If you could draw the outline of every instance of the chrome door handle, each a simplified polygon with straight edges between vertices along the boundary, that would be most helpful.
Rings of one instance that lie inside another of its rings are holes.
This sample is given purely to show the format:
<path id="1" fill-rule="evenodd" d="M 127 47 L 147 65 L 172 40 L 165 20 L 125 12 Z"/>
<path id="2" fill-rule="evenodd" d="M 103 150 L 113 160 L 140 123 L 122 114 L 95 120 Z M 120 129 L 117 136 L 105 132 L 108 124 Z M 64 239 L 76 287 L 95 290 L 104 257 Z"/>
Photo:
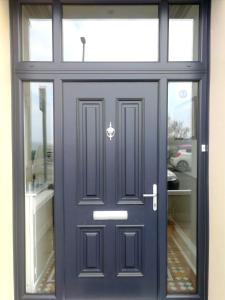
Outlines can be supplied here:
<path id="1" fill-rule="evenodd" d="M 153 211 L 157 211 L 157 199 L 158 193 L 157 188 L 157 184 L 153 184 L 153 193 L 151 194 L 143 194 L 143 197 L 146 198 L 153 198 Z"/>

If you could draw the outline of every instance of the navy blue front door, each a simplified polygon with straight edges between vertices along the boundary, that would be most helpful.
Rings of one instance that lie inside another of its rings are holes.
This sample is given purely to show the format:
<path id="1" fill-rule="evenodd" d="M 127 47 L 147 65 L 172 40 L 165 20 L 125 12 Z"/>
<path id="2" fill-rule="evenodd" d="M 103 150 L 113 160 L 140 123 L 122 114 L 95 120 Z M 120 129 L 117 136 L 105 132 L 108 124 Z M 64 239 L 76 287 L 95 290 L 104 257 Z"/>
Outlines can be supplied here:
<path id="1" fill-rule="evenodd" d="M 153 211 L 153 198 L 143 198 L 143 194 L 152 193 L 153 184 L 157 184 L 158 148 L 158 82 L 95 82 L 78 83 L 66 82 L 63 87 L 64 181 L 65 233 L 65 273 L 66 299 L 80 300 L 84 299 L 151 300 L 157 300 L 157 211 Z"/>

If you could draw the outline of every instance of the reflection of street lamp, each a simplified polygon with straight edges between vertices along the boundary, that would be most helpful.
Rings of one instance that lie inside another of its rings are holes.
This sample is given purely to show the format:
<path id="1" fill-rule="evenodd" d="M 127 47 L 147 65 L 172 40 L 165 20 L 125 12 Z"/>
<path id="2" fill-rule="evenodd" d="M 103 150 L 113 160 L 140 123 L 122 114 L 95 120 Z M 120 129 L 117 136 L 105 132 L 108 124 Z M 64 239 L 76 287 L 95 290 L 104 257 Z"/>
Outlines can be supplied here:
<path id="1" fill-rule="evenodd" d="M 85 57 L 85 47 L 86 41 L 85 37 L 80 37 L 80 39 L 83 45 L 83 51 L 82 60 L 84 63 Z"/>
<path id="2" fill-rule="evenodd" d="M 44 183 L 46 183 L 47 179 L 47 127 L 46 118 L 47 120 L 46 111 L 46 87 L 39 87 L 39 106 L 40 110 L 43 114 L 42 119 L 43 140 L 43 155 L 44 173 Z"/>

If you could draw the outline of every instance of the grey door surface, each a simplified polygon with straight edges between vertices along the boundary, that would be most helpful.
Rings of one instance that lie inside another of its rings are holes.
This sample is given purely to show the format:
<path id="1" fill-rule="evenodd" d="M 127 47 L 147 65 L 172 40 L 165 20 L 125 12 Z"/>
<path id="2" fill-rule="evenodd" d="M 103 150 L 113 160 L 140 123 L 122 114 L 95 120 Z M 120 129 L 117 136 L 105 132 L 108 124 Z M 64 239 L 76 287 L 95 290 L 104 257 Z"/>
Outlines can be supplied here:
<path id="1" fill-rule="evenodd" d="M 153 198 L 143 198 L 143 193 L 152 193 L 153 184 L 157 184 L 157 173 L 158 159 L 157 155 L 158 143 L 158 82 L 91 82 L 81 83 L 65 82 L 63 89 L 64 178 L 65 236 L 65 293 L 66 299 L 111 299 L 124 300 L 139 299 L 144 300 L 157 299 L 157 211 L 153 211 Z M 93 211 L 127 211 L 127 219 L 119 220 L 94 220 Z M 111 136 L 107 136 L 106 128 L 115 129 Z"/>

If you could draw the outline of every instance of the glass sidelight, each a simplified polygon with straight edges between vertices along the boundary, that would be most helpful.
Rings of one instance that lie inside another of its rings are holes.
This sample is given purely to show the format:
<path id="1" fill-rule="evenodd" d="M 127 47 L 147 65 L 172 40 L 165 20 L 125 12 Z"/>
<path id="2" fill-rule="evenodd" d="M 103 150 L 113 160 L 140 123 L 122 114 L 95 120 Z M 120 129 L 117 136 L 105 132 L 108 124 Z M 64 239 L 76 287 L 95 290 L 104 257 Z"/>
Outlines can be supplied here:
<path id="1" fill-rule="evenodd" d="M 167 158 L 168 162 L 167 173 L 168 197 L 168 221 L 167 225 L 168 233 L 168 256 L 167 263 L 168 269 L 167 278 L 167 289 L 169 294 L 189 294 L 197 292 L 197 197 L 197 181 L 198 177 L 197 170 L 197 147 L 198 143 L 197 128 L 198 102 L 198 83 L 194 82 L 170 82 L 168 86 L 168 149 Z"/>
<path id="2" fill-rule="evenodd" d="M 54 193 L 54 171 L 53 128 L 53 84 L 49 82 L 24 82 L 23 87 L 24 115 L 24 147 L 25 193 L 25 242 L 26 250 L 25 254 L 26 268 L 26 293 L 54 293 L 55 289 L 54 245 L 54 219 L 53 215 Z"/>

